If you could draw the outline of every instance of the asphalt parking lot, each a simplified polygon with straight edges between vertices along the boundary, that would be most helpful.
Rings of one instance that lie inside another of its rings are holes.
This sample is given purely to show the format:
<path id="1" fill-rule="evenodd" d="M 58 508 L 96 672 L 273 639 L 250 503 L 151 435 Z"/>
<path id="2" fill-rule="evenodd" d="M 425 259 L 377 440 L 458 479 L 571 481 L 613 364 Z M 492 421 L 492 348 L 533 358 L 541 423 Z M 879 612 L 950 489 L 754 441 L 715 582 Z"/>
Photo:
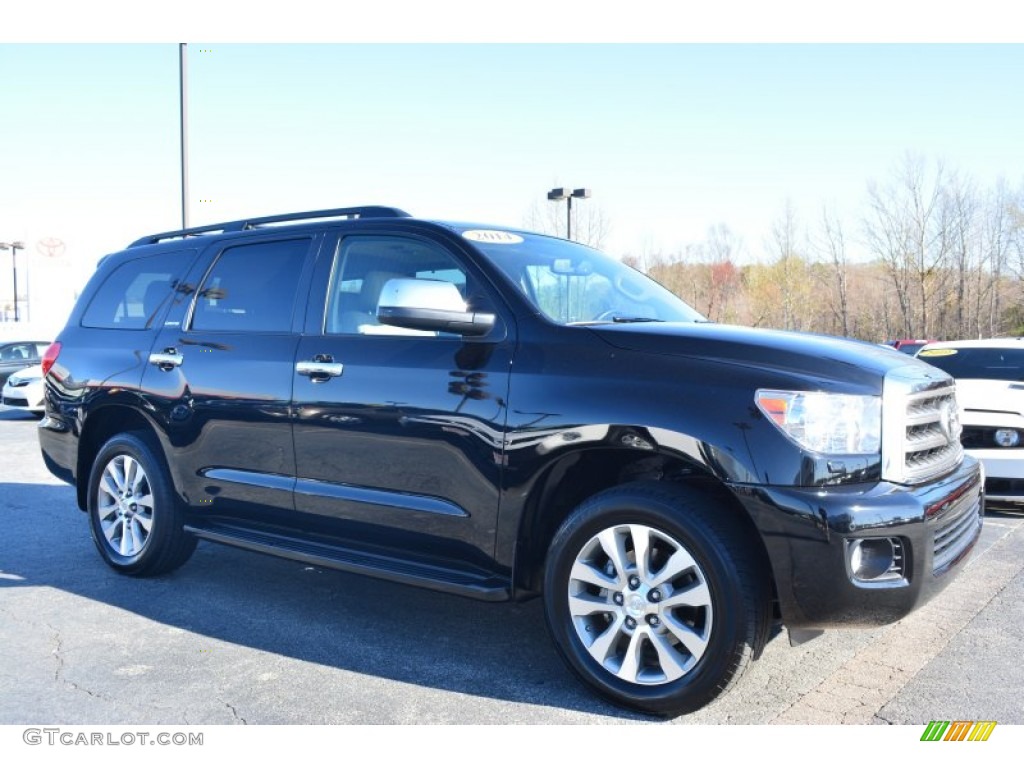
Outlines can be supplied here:
<path id="1" fill-rule="evenodd" d="M 546 634 L 540 603 L 486 604 L 202 543 L 189 564 L 170 576 L 145 581 L 117 576 L 95 554 L 84 515 L 76 509 L 73 490 L 48 474 L 38 453 L 35 417 L 0 407 L 0 514 L 0 647 L 0 724 L 410 724 L 638 723 L 649 720 L 602 703 L 581 687 L 560 662 Z M 939 718 L 1024 723 L 1024 635 L 1024 517 L 990 516 L 968 567 L 942 596 L 900 623 L 881 629 L 835 632 L 793 649 L 784 633 L 774 636 L 761 659 L 729 694 L 698 713 L 674 719 L 671 724 L 873 723 L 922 724 Z"/>

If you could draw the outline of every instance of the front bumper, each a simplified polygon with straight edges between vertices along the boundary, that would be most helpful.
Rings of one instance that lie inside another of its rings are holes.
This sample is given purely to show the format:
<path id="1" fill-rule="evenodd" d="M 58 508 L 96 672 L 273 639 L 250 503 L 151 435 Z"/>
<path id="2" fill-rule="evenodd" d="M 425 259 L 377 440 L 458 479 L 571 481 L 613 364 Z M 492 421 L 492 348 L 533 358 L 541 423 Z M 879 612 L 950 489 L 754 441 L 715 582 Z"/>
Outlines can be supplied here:
<path id="1" fill-rule="evenodd" d="M 967 453 L 983 463 L 986 477 L 986 503 L 989 509 L 1009 509 L 1019 511 L 1024 510 L 1024 449 L 1017 448 L 1005 449 L 968 449 Z"/>
<path id="2" fill-rule="evenodd" d="M 783 621 L 792 629 L 816 630 L 842 626 L 877 626 L 899 620 L 943 590 L 962 567 L 980 534 L 984 512 L 984 472 L 977 461 L 967 456 L 956 470 L 936 481 L 911 488 L 883 482 L 876 485 L 817 489 L 761 486 L 732 486 L 759 529 L 771 561 Z M 850 554 L 852 541 L 882 537 L 899 543 L 901 549 L 900 577 L 876 582 L 859 580 L 851 573 Z"/>

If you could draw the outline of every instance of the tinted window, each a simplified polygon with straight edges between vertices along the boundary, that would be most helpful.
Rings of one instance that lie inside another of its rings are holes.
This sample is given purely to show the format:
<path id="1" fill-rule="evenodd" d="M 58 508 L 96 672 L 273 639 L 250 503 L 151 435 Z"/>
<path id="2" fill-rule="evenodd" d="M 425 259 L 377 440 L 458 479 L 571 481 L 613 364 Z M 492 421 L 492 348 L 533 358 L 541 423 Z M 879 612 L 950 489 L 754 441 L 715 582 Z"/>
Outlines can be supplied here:
<path id="1" fill-rule="evenodd" d="M 456 285 L 463 297 L 473 301 L 467 290 L 467 274 L 456 262 L 452 255 L 438 246 L 409 239 L 393 237 L 359 236 L 342 239 L 336 256 L 328 301 L 325 332 L 329 334 L 398 335 L 438 336 L 435 332 L 419 331 L 381 324 L 376 315 L 380 294 L 389 280 L 397 278 L 412 278 L 450 282 Z"/>
<path id="2" fill-rule="evenodd" d="M 1017 381 L 1024 381 L 1024 349 L 1000 348 L 962 348 L 958 349 L 940 348 L 925 351 L 917 358 L 945 371 L 955 379 L 991 379 Z"/>
<path id="3" fill-rule="evenodd" d="M 143 329 L 151 327 L 161 309 L 165 307 L 173 287 L 185 272 L 191 261 L 192 251 L 172 251 L 135 259 L 124 263 L 113 270 L 94 295 L 83 316 L 81 323 L 84 327 L 119 329 Z"/>
<path id="4" fill-rule="evenodd" d="M 926 345 L 923 343 L 908 343 L 899 346 L 898 350 L 907 354 L 913 355 Z"/>
<path id="5" fill-rule="evenodd" d="M 199 290 L 192 321 L 192 330 L 263 332 L 288 332 L 291 327 L 299 278 L 310 243 L 307 238 L 230 247 L 222 252 Z"/>

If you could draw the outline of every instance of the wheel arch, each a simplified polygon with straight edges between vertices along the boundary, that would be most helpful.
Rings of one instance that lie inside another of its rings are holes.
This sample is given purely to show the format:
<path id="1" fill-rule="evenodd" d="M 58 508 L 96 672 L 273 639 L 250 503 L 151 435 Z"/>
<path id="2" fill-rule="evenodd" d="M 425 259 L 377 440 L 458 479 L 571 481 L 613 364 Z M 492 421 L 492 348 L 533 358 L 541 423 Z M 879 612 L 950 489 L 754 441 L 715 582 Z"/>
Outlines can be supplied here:
<path id="1" fill-rule="evenodd" d="M 548 546 L 562 523 L 579 504 L 603 491 L 635 481 L 645 481 L 699 489 L 719 504 L 722 512 L 735 519 L 761 560 L 758 566 L 769 583 L 773 602 L 776 598 L 776 585 L 764 540 L 747 511 L 728 486 L 705 467 L 666 452 L 640 454 L 636 450 L 592 448 L 562 455 L 541 473 L 524 503 L 518 531 L 513 573 L 515 591 L 528 595 L 541 591 Z"/>
<path id="2" fill-rule="evenodd" d="M 127 432 L 141 433 L 151 438 L 155 448 L 162 449 L 156 426 L 141 410 L 127 403 L 115 402 L 97 407 L 90 411 L 82 426 L 79 438 L 76 472 L 76 494 L 79 508 L 84 511 L 88 509 L 87 498 L 89 479 L 93 463 L 103 445 L 114 435 Z"/>

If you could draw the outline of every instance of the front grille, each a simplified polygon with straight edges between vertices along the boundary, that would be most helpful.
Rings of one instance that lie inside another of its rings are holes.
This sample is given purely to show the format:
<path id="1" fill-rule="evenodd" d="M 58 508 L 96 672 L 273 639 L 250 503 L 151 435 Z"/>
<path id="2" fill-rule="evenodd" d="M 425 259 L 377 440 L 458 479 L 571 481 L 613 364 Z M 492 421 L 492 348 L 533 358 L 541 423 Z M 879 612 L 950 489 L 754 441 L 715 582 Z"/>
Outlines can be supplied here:
<path id="1" fill-rule="evenodd" d="M 986 482 L 986 496 L 1016 496 L 1024 500 L 1024 479 L 987 477 Z"/>
<path id="2" fill-rule="evenodd" d="M 982 496 L 977 487 L 973 487 L 949 504 L 948 508 L 938 513 L 934 533 L 933 564 L 933 573 L 937 575 L 951 567 L 966 552 L 977 537 L 982 526 L 982 517 L 983 513 Z"/>
<path id="3" fill-rule="evenodd" d="M 11 406 L 24 407 L 28 407 L 28 400 L 24 398 L 16 398 L 5 396 L 2 400 L 3 405 Z"/>
<path id="4" fill-rule="evenodd" d="M 960 464 L 963 457 L 963 448 L 959 440 L 960 428 L 953 380 L 941 372 L 908 366 L 894 370 L 886 376 L 883 399 L 883 475 L 885 479 L 902 484 L 918 484 L 942 476 Z"/>

